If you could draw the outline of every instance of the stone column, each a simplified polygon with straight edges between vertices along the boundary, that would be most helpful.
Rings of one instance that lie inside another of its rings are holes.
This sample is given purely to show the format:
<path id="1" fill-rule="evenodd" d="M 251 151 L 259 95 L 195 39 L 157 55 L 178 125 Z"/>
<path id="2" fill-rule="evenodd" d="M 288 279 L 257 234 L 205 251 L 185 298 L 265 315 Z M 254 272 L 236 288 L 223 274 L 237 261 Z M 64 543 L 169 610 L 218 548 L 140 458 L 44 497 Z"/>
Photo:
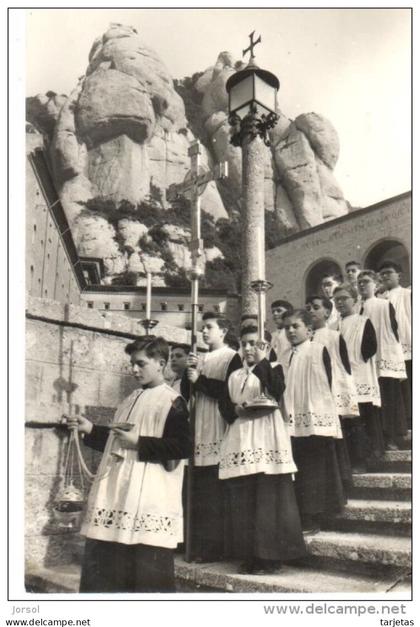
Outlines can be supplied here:
<path id="1" fill-rule="evenodd" d="M 242 146 L 242 172 L 243 180 L 242 185 L 243 199 L 242 222 L 243 226 L 241 238 L 242 264 L 241 290 L 242 296 L 242 314 L 257 314 L 257 295 L 250 287 L 251 281 L 265 277 L 265 257 L 263 253 L 261 264 L 262 276 L 258 276 L 257 251 L 257 229 L 260 229 L 262 240 L 262 250 L 264 254 L 265 243 L 264 228 L 265 221 L 264 198 L 264 152 L 266 148 L 262 137 L 245 128 L 243 133 Z"/>

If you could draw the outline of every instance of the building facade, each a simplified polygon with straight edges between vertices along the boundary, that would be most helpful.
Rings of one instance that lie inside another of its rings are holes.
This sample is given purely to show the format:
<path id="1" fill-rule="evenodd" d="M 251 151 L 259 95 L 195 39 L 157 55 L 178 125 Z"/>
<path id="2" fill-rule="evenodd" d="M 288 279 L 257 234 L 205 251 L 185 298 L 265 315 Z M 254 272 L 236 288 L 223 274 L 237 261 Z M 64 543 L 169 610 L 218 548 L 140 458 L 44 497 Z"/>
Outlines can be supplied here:
<path id="1" fill-rule="evenodd" d="M 321 280 L 325 274 L 332 273 L 344 276 L 345 264 L 349 261 L 359 261 L 363 268 L 377 270 L 383 259 L 390 259 L 399 263 L 403 270 L 402 283 L 405 287 L 411 284 L 411 248 L 412 238 L 411 215 L 412 198 L 411 193 L 407 192 L 368 207 L 327 222 L 287 238 L 278 246 L 268 251 L 266 257 L 267 279 L 274 284 L 267 297 L 267 307 L 276 299 L 286 299 L 298 308 L 304 304 L 306 296 L 319 293 Z"/>

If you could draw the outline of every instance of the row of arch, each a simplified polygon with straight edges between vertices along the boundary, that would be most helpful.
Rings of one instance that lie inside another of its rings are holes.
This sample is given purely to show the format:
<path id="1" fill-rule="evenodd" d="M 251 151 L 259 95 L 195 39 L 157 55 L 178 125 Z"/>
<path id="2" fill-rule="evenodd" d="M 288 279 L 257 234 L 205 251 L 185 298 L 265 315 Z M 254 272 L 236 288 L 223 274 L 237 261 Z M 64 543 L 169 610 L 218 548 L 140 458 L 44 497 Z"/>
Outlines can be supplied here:
<path id="1" fill-rule="evenodd" d="M 356 251 L 353 260 L 360 261 L 363 268 L 377 270 L 384 260 L 391 260 L 399 264 L 402 269 L 401 285 L 406 286 L 411 285 L 410 270 L 410 259 L 409 254 L 404 244 L 399 240 L 395 238 L 385 238 L 373 244 L 361 257 L 360 251 Z M 305 276 L 305 288 L 306 296 L 319 293 L 322 279 L 325 274 L 336 274 L 344 276 L 344 268 L 334 259 L 325 257 L 314 262 L 307 270 Z"/>

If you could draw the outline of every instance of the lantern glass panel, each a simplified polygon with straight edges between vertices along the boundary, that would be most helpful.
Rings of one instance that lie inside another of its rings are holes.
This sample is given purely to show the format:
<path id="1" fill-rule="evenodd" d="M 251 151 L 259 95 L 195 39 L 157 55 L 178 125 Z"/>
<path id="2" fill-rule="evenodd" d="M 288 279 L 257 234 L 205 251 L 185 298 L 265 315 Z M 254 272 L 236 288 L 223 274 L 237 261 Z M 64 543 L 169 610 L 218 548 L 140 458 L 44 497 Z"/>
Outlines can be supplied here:
<path id="1" fill-rule="evenodd" d="M 276 112 L 276 89 L 256 75 L 255 78 L 255 100 L 266 109 L 271 112 Z"/>
<path id="2" fill-rule="evenodd" d="M 249 75 L 231 88 L 230 93 L 230 111 L 237 113 L 241 118 L 248 113 L 248 107 L 243 106 L 253 100 L 254 93 L 253 76 Z"/>

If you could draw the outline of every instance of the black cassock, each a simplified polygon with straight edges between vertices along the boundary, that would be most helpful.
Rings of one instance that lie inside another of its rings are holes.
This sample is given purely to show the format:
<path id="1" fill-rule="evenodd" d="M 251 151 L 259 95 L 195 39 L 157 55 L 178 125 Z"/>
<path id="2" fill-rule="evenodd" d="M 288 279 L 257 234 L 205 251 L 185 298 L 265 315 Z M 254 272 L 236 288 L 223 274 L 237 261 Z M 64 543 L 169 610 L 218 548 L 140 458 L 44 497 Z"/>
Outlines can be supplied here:
<path id="1" fill-rule="evenodd" d="M 283 562 L 299 558 L 305 555 L 306 551 L 302 533 L 300 517 L 297 505 L 292 474 L 273 474 L 257 473 L 248 475 L 225 479 L 227 509 L 225 534 L 226 553 L 230 557 L 246 560 L 258 559 Z M 284 379 L 282 367 L 278 365 L 274 367 L 264 360 L 253 369 L 253 374 L 260 379 L 263 389 L 279 403 L 284 390 Z M 219 405 L 222 415 L 227 422 L 231 424 L 238 418 L 227 388 L 225 394 Z M 279 412 L 279 420 L 283 419 Z"/>

